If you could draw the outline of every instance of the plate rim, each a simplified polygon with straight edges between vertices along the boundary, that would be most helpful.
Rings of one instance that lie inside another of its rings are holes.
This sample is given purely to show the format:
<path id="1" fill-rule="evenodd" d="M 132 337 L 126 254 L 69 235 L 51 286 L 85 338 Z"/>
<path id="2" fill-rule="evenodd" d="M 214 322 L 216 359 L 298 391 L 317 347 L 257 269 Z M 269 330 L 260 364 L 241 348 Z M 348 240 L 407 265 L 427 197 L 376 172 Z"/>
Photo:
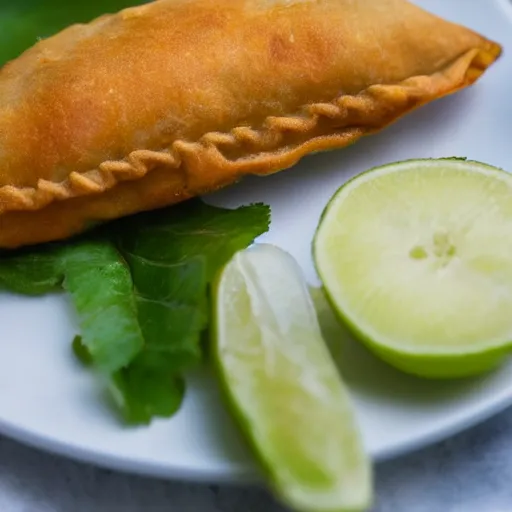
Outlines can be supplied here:
<path id="1" fill-rule="evenodd" d="M 28 430 L 0 417 L 0 434 L 20 443 L 51 455 L 60 456 L 77 463 L 88 464 L 99 468 L 113 470 L 128 474 L 185 482 L 193 482 L 213 485 L 221 483 L 253 485 L 264 484 L 264 478 L 257 468 L 242 463 L 230 462 L 214 468 L 200 469 L 185 465 L 145 461 L 137 458 L 109 454 L 93 448 L 86 448 L 77 444 L 59 440 Z M 466 409 L 457 416 L 452 416 L 442 428 L 434 427 L 427 433 L 422 433 L 409 437 L 407 441 L 394 444 L 369 454 L 374 463 L 379 464 L 406 454 L 411 454 L 429 446 L 439 443 L 474 427 L 512 407 L 512 393 L 506 388 L 491 400 L 487 399 L 484 407 L 478 403 Z"/>

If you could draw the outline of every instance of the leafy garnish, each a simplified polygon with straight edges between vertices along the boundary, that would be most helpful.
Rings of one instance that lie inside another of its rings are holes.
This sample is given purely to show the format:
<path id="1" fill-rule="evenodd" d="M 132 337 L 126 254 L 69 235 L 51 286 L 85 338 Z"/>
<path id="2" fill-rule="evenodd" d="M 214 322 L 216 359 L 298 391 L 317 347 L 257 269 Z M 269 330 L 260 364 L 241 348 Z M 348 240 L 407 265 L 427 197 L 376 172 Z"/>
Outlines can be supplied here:
<path id="1" fill-rule="evenodd" d="M 126 398 L 124 405 L 132 422 L 148 422 L 152 416 L 166 416 L 172 413 L 173 400 L 167 393 L 169 379 L 198 364 L 202 358 L 201 338 L 209 322 L 208 288 L 216 272 L 239 250 L 246 248 L 258 236 L 267 230 L 269 225 L 269 208 L 263 205 L 254 205 L 232 210 L 217 208 L 198 201 L 189 201 L 173 208 L 143 214 L 120 223 L 116 236 L 119 249 L 130 267 L 135 287 L 139 322 L 146 342 L 144 348 L 128 368 L 116 376 L 115 382 Z M 152 391 L 141 402 L 140 395 L 150 374 Z"/>
<path id="2" fill-rule="evenodd" d="M 45 246 L 36 251 L 33 250 L 17 252 L 14 256 L 8 253 L 3 253 L 0 263 L 0 287 L 7 290 L 24 295 L 34 296 L 43 295 L 59 289 L 62 283 L 63 275 L 57 264 L 56 250 L 50 246 Z"/>
<path id="3" fill-rule="evenodd" d="M 160 362 L 156 359 L 150 360 L 143 358 L 114 375 L 112 390 L 118 405 L 122 410 L 126 422 L 132 424 L 149 424 L 154 417 L 170 417 L 180 409 L 185 392 L 185 382 L 181 374 L 171 373 L 165 365 L 165 361 Z"/>
<path id="4" fill-rule="evenodd" d="M 137 310 L 130 271 L 115 246 L 108 238 L 98 236 L 94 238 L 75 239 L 66 244 L 41 246 L 11 257 L 5 257 L 0 260 L 0 286 L 14 292 L 27 295 L 40 295 L 62 287 L 70 294 L 77 312 L 83 345 L 87 350 L 96 367 L 106 373 L 116 372 L 128 364 L 142 348 L 144 341 L 137 319 Z"/>
<path id="5" fill-rule="evenodd" d="M 78 315 L 81 333 L 73 341 L 74 354 L 85 364 L 109 375 L 111 391 L 126 420 L 131 423 L 149 423 L 154 416 L 167 417 L 179 410 L 185 389 L 182 373 L 200 363 L 203 358 L 202 342 L 208 325 L 209 301 L 208 289 L 215 274 L 237 251 L 245 248 L 268 229 L 270 211 L 266 205 L 253 205 L 230 210 L 209 206 L 198 200 L 192 200 L 173 207 L 134 216 L 110 224 L 88 234 L 62 243 L 34 247 L 17 254 L 0 259 L 0 286 L 8 290 L 29 295 L 38 295 L 62 288 L 70 294 Z"/>
<path id="6" fill-rule="evenodd" d="M 92 366 L 94 362 L 91 355 L 85 346 L 84 347 L 83 341 L 81 336 L 78 335 L 74 337 L 72 344 L 73 351 L 77 359 L 85 366 Z"/>
<path id="7" fill-rule="evenodd" d="M 102 236 L 91 240 L 87 239 L 67 245 L 58 252 L 60 264 L 64 274 L 63 287 L 70 295 L 78 315 L 82 341 L 97 369 L 105 373 L 113 373 L 128 365 L 144 346 L 144 339 L 137 318 L 137 308 L 130 271 L 112 242 Z"/>

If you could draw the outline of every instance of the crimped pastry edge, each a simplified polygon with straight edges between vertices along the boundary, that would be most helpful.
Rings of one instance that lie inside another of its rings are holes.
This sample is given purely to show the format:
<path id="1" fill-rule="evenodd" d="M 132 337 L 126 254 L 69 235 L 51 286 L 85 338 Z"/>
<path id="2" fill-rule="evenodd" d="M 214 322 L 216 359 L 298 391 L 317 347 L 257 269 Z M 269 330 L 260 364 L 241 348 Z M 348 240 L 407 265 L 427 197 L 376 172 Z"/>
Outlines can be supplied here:
<path id="1" fill-rule="evenodd" d="M 343 147 L 366 135 L 380 130 L 413 109 L 472 84 L 500 56 L 502 49 L 498 44 L 487 41 L 485 47 L 472 49 L 455 59 L 443 69 L 433 74 L 412 77 L 395 84 L 379 84 L 370 86 L 356 95 L 342 95 L 329 102 L 304 105 L 297 113 L 287 116 L 267 117 L 259 129 L 240 125 L 225 133 L 210 131 L 194 142 L 176 139 L 169 148 L 157 150 L 141 149 L 133 151 L 121 160 L 101 162 L 96 169 L 83 172 L 71 172 L 65 180 L 58 182 L 40 179 L 35 187 L 18 187 L 7 185 L 0 187 L 0 214 L 12 211 L 39 211 L 54 202 L 67 200 L 83 196 L 102 194 L 124 181 L 141 179 L 154 169 L 165 167 L 172 171 L 180 170 L 187 155 L 207 151 L 210 159 L 229 170 L 233 181 L 244 174 L 268 174 L 290 166 L 307 153 L 332 147 Z M 239 159 L 231 160 L 222 153 L 245 144 L 255 149 Z M 279 145 L 289 133 L 304 135 L 302 142 L 293 146 Z M 320 123 L 326 120 L 334 127 L 331 133 L 308 137 L 316 131 Z M 360 119 L 358 123 L 347 125 L 342 122 L 355 117 Z M 365 113 L 371 113 L 373 123 L 364 120 Z M 194 184 L 190 183 L 188 188 L 195 189 Z M 374 122 L 377 113 L 379 123 Z"/>

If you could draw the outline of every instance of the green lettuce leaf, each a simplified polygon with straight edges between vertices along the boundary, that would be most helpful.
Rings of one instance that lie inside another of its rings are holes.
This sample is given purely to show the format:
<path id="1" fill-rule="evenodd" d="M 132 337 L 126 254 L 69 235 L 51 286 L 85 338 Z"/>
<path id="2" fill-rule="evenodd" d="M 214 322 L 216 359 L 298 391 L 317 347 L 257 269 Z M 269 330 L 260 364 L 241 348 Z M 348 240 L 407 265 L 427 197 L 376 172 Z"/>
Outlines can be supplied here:
<path id="1" fill-rule="evenodd" d="M 143 0 L 96 0 L 80 1 L 58 0 L 17 0 L 2 3 L 0 7 L 0 67 L 8 61 L 16 58 L 27 49 L 35 44 L 38 40 L 53 35 L 74 23 L 86 23 L 105 13 L 114 13 L 124 8 L 145 3 Z"/>
<path id="2" fill-rule="evenodd" d="M 174 415 L 180 409 L 185 393 L 185 379 L 179 374 L 170 373 L 164 362 L 150 365 L 146 359 L 133 364 L 117 373 L 113 377 L 113 385 L 111 390 L 118 406 L 122 410 L 124 419 L 128 424 L 139 425 L 149 424 L 153 418 L 158 417 L 166 418 Z"/>
<path id="3" fill-rule="evenodd" d="M 0 262 L 0 288 L 23 295 L 36 296 L 47 294 L 60 289 L 63 279 L 63 275 L 58 265 L 58 258 L 56 258 L 56 249 L 50 246 L 46 246 L 35 250 L 20 251 L 13 254 L 9 253 L 3 253 Z"/>
<path id="4" fill-rule="evenodd" d="M 77 239 L 65 244 L 41 246 L 10 257 L 0 258 L 0 288 L 26 295 L 40 295 L 62 288 L 70 294 L 77 313 L 83 346 L 87 349 L 96 367 L 101 371 L 107 373 L 115 372 L 126 366 L 142 348 L 144 340 L 137 318 L 137 308 L 130 271 L 120 254 L 111 240 L 102 236 Z"/>
<path id="5" fill-rule="evenodd" d="M 70 244 L 58 251 L 58 262 L 64 276 L 62 286 L 70 295 L 78 315 L 78 321 L 81 333 L 82 343 L 87 350 L 96 368 L 104 373 L 113 373 L 127 366 L 144 346 L 144 338 L 137 319 L 137 306 L 133 288 L 133 284 L 129 269 L 112 242 L 106 238 L 99 237 Z"/>
<path id="6" fill-rule="evenodd" d="M 131 422 L 146 423 L 154 416 L 169 416 L 178 398 L 166 395 L 169 379 L 200 363 L 203 356 L 202 343 L 203 334 L 208 326 L 209 304 L 208 288 L 216 272 L 239 250 L 246 248 L 258 236 L 269 229 L 270 209 L 264 205 L 253 205 L 230 210 L 210 206 L 197 199 L 171 208 L 143 214 L 120 223 L 116 236 L 119 249 L 131 269 L 138 308 L 138 318 L 146 342 L 144 348 L 130 365 L 116 376 L 115 382 L 124 399 L 124 408 Z M 140 400 L 140 393 L 146 392 L 148 375 L 151 375 L 151 393 L 146 393 L 144 400 Z"/>
<path id="7" fill-rule="evenodd" d="M 83 343 L 82 337 L 78 335 L 74 337 L 72 344 L 72 348 L 75 355 L 82 365 L 87 366 L 93 366 L 94 362 L 91 355 Z"/>
<path id="8" fill-rule="evenodd" d="M 73 340 L 73 350 L 79 360 L 109 376 L 111 391 L 126 421 L 137 424 L 147 424 L 155 417 L 169 417 L 179 409 L 185 392 L 183 372 L 199 364 L 204 358 L 203 343 L 209 320 L 209 287 L 215 274 L 237 251 L 245 248 L 269 228 L 270 210 L 266 205 L 253 205 L 231 210 L 210 206 L 197 199 L 173 207 L 134 216 L 103 226 L 95 231 L 59 244 L 48 244 L 0 258 L 0 288 L 28 295 L 39 295 L 63 288 L 70 294 L 77 313 L 81 334 Z"/>

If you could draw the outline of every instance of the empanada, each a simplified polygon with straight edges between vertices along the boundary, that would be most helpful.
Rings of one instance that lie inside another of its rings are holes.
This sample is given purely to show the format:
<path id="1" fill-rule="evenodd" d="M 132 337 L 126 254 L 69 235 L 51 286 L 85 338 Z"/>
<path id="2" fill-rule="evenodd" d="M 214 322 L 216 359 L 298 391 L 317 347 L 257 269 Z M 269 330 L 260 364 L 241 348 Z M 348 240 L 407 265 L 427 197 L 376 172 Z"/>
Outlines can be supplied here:
<path id="1" fill-rule="evenodd" d="M 161 0 L 97 19 L 90 24 L 73 26 L 50 38 L 41 41 L 0 71 L 0 246 L 6 248 L 65 238 L 97 222 L 170 204 L 221 188 L 248 174 L 266 175 L 289 167 L 310 152 L 342 147 L 382 128 L 414 108 L 473 83 L 500 55 L 501 47 L 467 28 L 439 19 L 404 0 Z"/>

